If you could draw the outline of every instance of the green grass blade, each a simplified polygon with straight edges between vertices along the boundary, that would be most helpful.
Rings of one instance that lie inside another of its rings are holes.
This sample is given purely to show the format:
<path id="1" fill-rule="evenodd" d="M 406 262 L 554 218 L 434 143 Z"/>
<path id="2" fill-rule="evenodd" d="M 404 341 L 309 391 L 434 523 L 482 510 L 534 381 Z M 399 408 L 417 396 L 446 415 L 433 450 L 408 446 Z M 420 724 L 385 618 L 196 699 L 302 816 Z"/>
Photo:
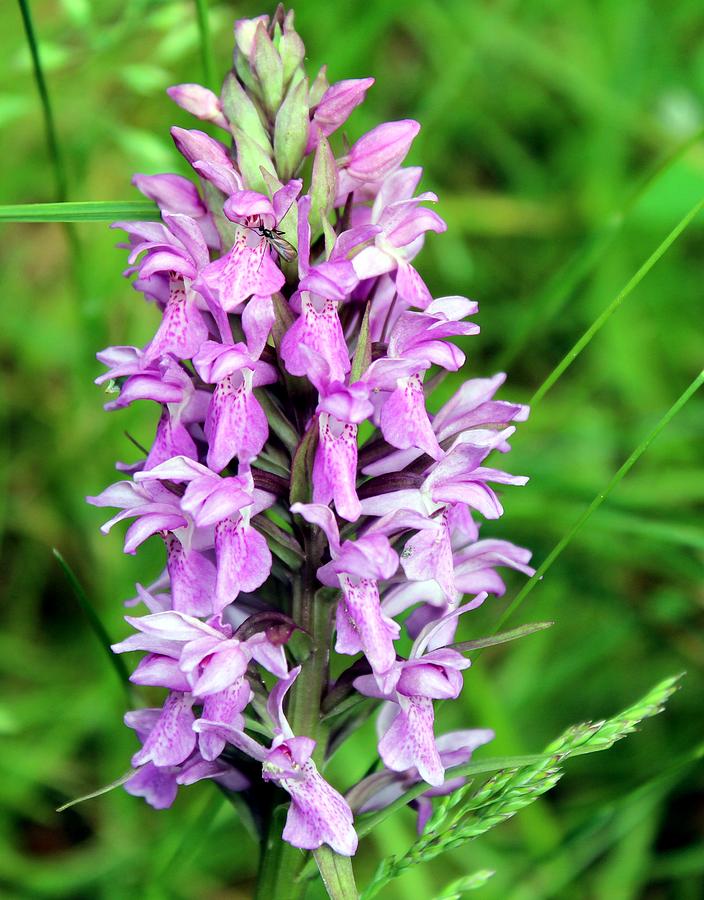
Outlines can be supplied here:
<path id="1" fill-rule="evenodd" d="M 613 490 L 641 457 L 650 445 L 701 386 L 704 382 L 704 371 L 702 371 L 675 402 L 646 437 L 631 454 L 603 489 L 596 496 L 570 529 L 556 545 L 536 571 L 534 575 L 528 580 L 501 617 L 496 627 L 496 633 L 520 606 L 535 586 L 543 577 L 563 551 L 568 546 L 590 517 L 605 501 Z"/>
<path id="2" fill-rule="evenodd" d="M 129 680 L 129 674 L 121 656 L 114 654 L 111 648 L 111 640 L 86 593 L 77 577 L 68 563 L 57 549 L 53 548 L 54 554 L 72 588 L 73 592 L 93 631 L 98 639 L 119 679 L 131 700 L 131 684 Z"/>
<path id="3" fill-rule="evenodd" d="M 126 783 L 132 777 L 137 773 L 138 769 L 131 769 L 126 773 L 107 785 L 67 802 L 56 808 L 56 812 L 60 813 L 81 803 L 102 796 Z"/>
<path id="4" fill-rule="evenodd" d="M 704 138 L 704 127 L 693 134 L 662 160 L 650 171 L 621 208 L 610 215 L 605 224 L 591 235 L 584 246 L 577 250 L 555 274 L 533 303 L 533 312 L 523 323 L 518 324 L 496 364 L 497 370 L 506 371 L 517 358 L 539 326 L 543 327 L 559 313 L 567 300 L 595 269 L 623 227 L 630 214 L 640 201 L 672 168 L 690 149 Z"/>
<path id="5" fill-rule="evenodd" d="M 156 220 L 160 218 L 158 207 L 153 202 L 146 200 L 136 200 L 134 201 L 88 201 L 0 205 L 0 222 L 36 223 L 57 222 L 99 222 L 119 220 Z"/>
<path id="6" fill-rule="evenodd" d="M 554 385 L 561 376 L 624 301 L 684 231 L 704 206 L 704 198 L 702 198 L 680 221 L 642 265 L 612 301 L 562 359 L 533 395 L 529 402 L 531 406 L 536 405 Z"/>
<path id="7" fill-rule="evenodd" d="M 204 82 L 206 86 L 213 90 L 217 89 L 215 73 L 215 61 L 210 33 L 208 15 L 208 4 L 207 0 L 195 0 L 196 11 L 204 78 Z"/>
<path id="8" fill-rule="evenodd" d="M 67 196 L 67 175 L 57 136 L 52 106 L 43 69 L 30 8 L 28 0 L 18 0 L 28 45 L 31 55 L 34 75 L 42 107 L 47 145 L 53 167 L 56 184 L 56 194 L 59 200 L 65 200 Z"/>
<path id="9" fill-rule="evenodd" d="M 523 625 L 509 631 L 469 641 L 461 642 L 449 645 L 459 652 L 468 652 L 512 641 L 549 628 L 555 623 L 551 621 L 545 621 Z"/>

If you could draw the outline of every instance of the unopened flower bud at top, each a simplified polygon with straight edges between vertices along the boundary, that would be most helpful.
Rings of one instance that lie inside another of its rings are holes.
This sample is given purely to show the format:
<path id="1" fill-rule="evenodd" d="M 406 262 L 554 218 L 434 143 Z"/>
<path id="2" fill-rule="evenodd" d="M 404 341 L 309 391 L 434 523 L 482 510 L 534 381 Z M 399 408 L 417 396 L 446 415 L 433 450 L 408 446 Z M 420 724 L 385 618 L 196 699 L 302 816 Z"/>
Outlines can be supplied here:
<path id="1" fill-rule="evenodd" d="M 362 136 L 351 148 L 347 158 L 347 171 L 350 176 L 362 182 L 380 181 L 400 165 L 406 156 L 414 139 L 420 130 L 419 122 L 408 119 L 381 124 Z"/>
<path id="2" fill-rule="evenodd" d="M 167 93 L 172 100 L 183 109 L 202 120 L 212 122 L 222 128 L 228 129 L 228 122 L 224 115 L 220 100 L 214 92 L 200 85 L 192 83 L 184 83 L 167 88 Z"/>
<path id="3" fill-rule="evenodd" d="M 316 149 L 321 135 L 328 136 L 340 127 L 349 117 L 353 110 L 363 102 L 366 92 L 374 83 L 374 78 L 344 80 L 330 86 L 323 95 L 314 112 L 310 130 L 306 152 L 309 153 Z"/>

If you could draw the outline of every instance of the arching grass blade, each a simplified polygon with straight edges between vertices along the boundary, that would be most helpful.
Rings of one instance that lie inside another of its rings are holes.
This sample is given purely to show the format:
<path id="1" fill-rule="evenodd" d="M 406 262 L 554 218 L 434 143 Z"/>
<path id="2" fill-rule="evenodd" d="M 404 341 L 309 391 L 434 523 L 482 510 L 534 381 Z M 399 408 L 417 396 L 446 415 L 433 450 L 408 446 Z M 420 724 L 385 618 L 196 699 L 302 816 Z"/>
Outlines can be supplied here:
<path id="1" fill-rule="evenodd" d="M 704 206 L 704 198 L 702 198 L 680 221 L 642 265 L 601 314 L 597 318 L 548 376 L 531 398 L 529 402 L 531 406 L 536 405 L 554 385 L 561 376 L 624 301 L 684 231 Z"/>
<path id="2" fill-rule="evenodd" d="M 129 674 L 122 658 L 112 652 L 111 647 L 112 642 L 108 634 L 80 582 L 70 566 L 58 550 L 53 547 L 53 553 L 62 569 L 73 590 L 75 596 L 93 630 L 126 692 L 131 698 L 131 685 L 129 681 Z"/>
<path id="3" fill-rule="evenodd" d="M 641 457 L 650 445 L 701 386 L 704 382 L 704 371 L 702 371 L 675 402 L 646 437 L 631 454 L 606 485 L 596 496 L 575 523 L 556 545 L 533 575 L 526 583 L 500 618 L 495 629 L 497 633 L 506 622 L 520 606 L 528 595 L 592 515 L 605 501 L 613 490 Z"/>
<path id="4" fill-rule="evenodd" d="M 43 70 L 35 31 L 28 0 L 19 0 L 19 5 L 28 44 L 32 60 L 34 75 L 42 107 L 47 145 L 54 171 L 56 186 L 56 196 L 61 202 L 67 198 L 67 175 L 57 136 L 52 106 Z"/>
<path id="5" fill-rule="evenodd" d="M 216 89 L 215 62 L 210 34 L 208 15 L 208 4 L 207 0 L 195 0 L 201 54 L 205 85 L 211 89 Z"/>
<path id="6" fill-rule="evenodd" d="M 527 321 L 517 324 L 513 334 L 508 338 L 506 347 L 496 363 L 496 369 L 506 371 L 517 358 L 539 326 L 544 326 L 558 314 L 567 300 L 595 269 L 639 202 L 672 168 L 690 149 L 704 138 L 704 129 L 699 129 L 656 165 L 646 176 L 623 206 L 609 215 L 605 224 L 594 232 L 583 246 L 575 252 L 557 272 L 535 299 L 532 305 L 534 311 Z"/>

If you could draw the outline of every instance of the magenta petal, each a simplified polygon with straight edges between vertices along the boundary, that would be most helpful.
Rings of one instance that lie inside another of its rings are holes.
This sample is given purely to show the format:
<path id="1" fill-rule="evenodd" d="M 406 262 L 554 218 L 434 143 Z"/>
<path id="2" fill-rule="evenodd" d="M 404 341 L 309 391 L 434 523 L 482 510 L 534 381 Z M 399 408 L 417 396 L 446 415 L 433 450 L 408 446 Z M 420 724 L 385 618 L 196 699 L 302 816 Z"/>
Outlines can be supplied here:
<path id="1" fill-rule="evenodd" d="M 340 549 L 339 538 L 339 532 L 336 520 L 333 512 L 327 505 L 319 504 L 308 504 L 296 503 L 291 506 L 291 513 L 302 515 L 305 520 L 310 523 L 319 526 L 324 531 L 330 546 L 333 557 L 337 555 Z"/>
<path id="2" fill-rule="evenodd" d="M 442 784 L 444 777 L 444 768 L 437 749 L 433 732 L 434 714 L 432 700 L 421 697 L 408 698 L 379 743 L 379 752 L 386 766 L 392 770 L 401 772 L 413 767 L 417 768 L 422 779 L 432 785 Z"/>
<path id="3" fill-rule="evenodd" d="M 216 570 L 214 564 L 201 553 L 194 550 L 186 550 L 176 536 L 170 535 L 166 538 L 167 554 L 167 567 L 171 583 L 173 609 L 194 616 L 206 616 L 212 613 L 212 599 L 215 586 Z"/>
<path id="4" fill-rule="evenodd" d="M 377 181 L 382 179 L 396 168 L 404 159 L 414 138 L 420 129 L 420 125 L 411 119 L 380 124 L 360 138 L 352 147 L 349 154 L 348 171 L 352 177 L 361 181 Z"/>
<path id="5" fill-rule="evenodd" d="M 197 218 L 204 215 L 207 211 L 195 185 L 190 181 L 182 176 L 174 174 L 140 175 L 133 175 L 132 182 L 143 195 L 155 201 L 164 212 L 183 214 Z"/>
<path id="6" fill-rule="evenodd" d="M 200 130 L 194 129 L 189 130 L 174 126 L 171 130 L 172 137 L 177 147 L 184 157 L 192 164 L 199 161 L 204 161 L 209 163 L 226 167 L 233 167 L 225 146 Z"/>
<path id="7" fill-rule="evenodd" d="M 354 655 L 363 651 L 363 647 L 359 632 L 349 614 L 345 603 L 341 600 L 336 607 L 336 635 L 335 652 L 346 655 Z"/>
<path id="8" fill-rule="evenodd" d="M 410 304 L 424 310 L 432 301 L 432 296 L 424 282 L 419 274 L 411 264 L 406 262 L 401 262 L 398 267 L 396 275 L 396 287 L 400 296 Z"/>
<path id="9" fill-rule="evenodd" d="M 217 385 L 210 404 L 205 424 L 205 432 L 209 442 L 207 461 L 209 466 L 215 471 L 222 471 L 236 455 L 242 462 L 248 462 L 256 458 L 266 441 L 268 434 L 268 423 L 260 404 L 252 392 L 253 373 L 251 369 L 244 369 L 241 376 L 227 376 Z"/>
<path id="10" fill-rule="evenodd" d="M 135 684 L 150 686 L 165 687 L 173 691 L 181 691 L 186 692 L 191 689 L 187 679 L 178 666 L 178 660 L 171 657 L 158 654 L 151 653 L 142 659 L 129 678 Z"/>
<path id="11" fill-rule="evenodd" d="M 171 766 L 179 764 L 187 758 L 194 748 L 196 737 L 192 727 L 194 719 L 191 709 L 193 701 L 189 694 L 171 692 L 168 697 L 159 718 L 140 751 L 133 756 L 132 764 L 136 766 L 151 761 L 157 766 Z"/>
<path id="12" fill-rule="evenodd" d="M 435 664 L 430 662 L 414 665 L 405 665 L 397 683 L 397 691 L 409 697 L 424 697 L 434 699 L 453 699 L 459 695 L 462 685 L 462 675 L 455 669 Z"/>
<path id="13" fill-rule="evenodd" d="M 288 371 L 295 375 L 307 375 L 309 367 L 309 356 L 300 352 L 300 346 L 303 345 L 321 356 L 330 366 L 330 381 L 343 381 L 350 368 L 349 355 L 339 319 L 336 301 L 324 299 L 321 310 L 317 310 L 308 293 L 303 293 L 302 298 L 302 313 L 285 335 L 281 345 L 281 356 Z"/>
<path id="14" fill-rule="evenodd" d="M 143 360 L 144 365 L 167 353 L 172 353 L 180 359 L 187 359 L 193 356 L 208 336 L 208 330 L 202 315 L 184 287 L 181 281 L 172 280 L 170 286 L 170 295 L 164 311 L 162 322 L 155 336 L 145 351 Z"/>
<path id="15" fill-rule="evenodd" d="M 273 227 L 275 223 L 275 213 L 270 198 L 252 190 L 242 190 L 234 193 L 224 202 L 224 214 L 233 221 L 245 220 L 245 225 L 251 217 L 263 218 L 263 224 L 268 227 Z"/>
<path id="16" fill-rule="evenodd" d="M 215 544 L 217 560 L 217 579 L 214 605 L 217 610 L 221 610 L 235 599 L 240 591 L 254 591 L 265 581 L 271 570 L 272 559 L 265 538 L 241 520 L 236 523 L 230 518 L 217 524 L 215 530 Z"/>
<path id="17" fill-rule="evenodd" d="M 291 844 L 302 849 L 313 850 L 326 843 L 336 852 L 345 856 L 352 856 L 356 852 L 358 840 L 353 825 L 352 813 L 345 799 L 323 779 L 311 759 L 302 765 L 296 764 L 292 753 L 288 754 L 291 760 L 286 769 L 280 770 L 277 764 L 286 744 L 269 753 L 263 767 L 264 778 L 275 780 L 290 794 L 292 799 L 282 837 Z"/>
<path id="18" fill-rule="evenodd" d="M 138 770 L 124 785 L 125 791 L 131 795 L 144 798 L 149 805 L 156 809 L 166 809 L 172 805 L 176 797 L 178 789 L 176 778 L 178 770 L 172 767 L 158 767 L 148 762 Z"/>
<path id="19" fill-rule="evenodd" d="M 275 317 L 273 303 L 270 296 L 265 297 L 255 295 L 247 303 L 242 313 L 242 326 L 246 336 L 248 349 L 253 359 L 258 359 L 261 354 L 268 339 Z"/>
<path id="20" fill-rule="evenodd" d="M 251 690 L 245 679 L 241 678 L 226 689 L 214 694 L 209 695 L 204 699 L 202 717 L 213 722 L 219 722 L 240 729 L 245 725 L 241 714 L 250 701 L 251 695 Z M 206 760 L 215 760 L 222 752 L 226 743 L 225 737 L 216 732 L 211 730 L 202 732 L 199 736 L 198 741 L 200 752 Z"/>
<path id="21" fill-rule="evenodd" d="M 194 440 L 179 419 L 173 417 L 165 407 L 160 418 L 153 444 L 145 461 L 144 468 L 148 470 L 176 456 L 184 456 L 196 460 L 198 455 Z"/>
<path id="22" fill-rule="evenodd" d="M 219 478 L 208 471 L 206 475 L 196 478 L 190 482 L 182 499 L 181 508 L 192 516 L 196 526 L 205 527 L 214 525 L 252 503 L 252 496 L 244 478 L 238 477 Z"/>
<path id="23" fill-rule="evenodd" d="M 384 437 L 392 446 L 402 449 L 417 447 L 435 459 L 441 459 L 443 452 L 439 445 L 426 411 L 424 393 L 420 376 L 413 375 L 407 378 L 399 379 L 398 386 L 387 399 L 382 410 L 380 424 Z"/>
<path id="24" fill-rule="evenodd" d="M 436 527 L 421 530 L 407 542 L 401 557 L 401 564 L 408 579 L 415 581 L 435 580 L 443 591 L 448 601 L 454 601 L 456 592 L 454 578 L 453 557 L 450 539 L 446 525 L 441 521 Z"/>
<path id="25" fill-rule="evenodd" d="M 239 681 L 246 671 L 250 656 L 242 648 L 237 640 L 223 641 L 219 648 L 209 656 L 202 667 L 202 671 L 193 687 L 193 694 L 197 697 L 202 697 L 223 691 Z M 214 717 L 209 716 L 203 716 L 210 719 Z"/>
<path id="26" fill-rule="evenodd" d="M 313 118 L 305 154 L 312 152 L 319 142 L 320 134 L 328 136 L 345 122 L 355 107 L 363 102 L 366 91 L 374 82 L 374 78 L 350 79 L 335 83 L 326 89 L 316 109 Z"/>
<path id="27" fill-rule="evenodd" d="M 339 515 L 349 521 L 356 521 L 362 510 L 356 492 L 357 442 L 357 426 L 347 423 L 339 423 L 326 414 L 321 414 L 319 421 L 320 440 L 316 453 L 313 471 L 313 499 L 315 503 L 327 504 L 334 499 L 336 509 Z"/>
<path id="28" fill-rule="evenodd" d="M 201 278 L 212 289 L 216 289 L 220 306 L 226 311 L 232 311 L 242 302 L 252 295 L 271 296 L 282 287 L 285 281 L 284 275 L 271 259 L 266 241 L 262 239 L 256 246 L 248 246 L 245 231 L 240 231 L 230 252 L 207 266 L 201 273 Z"/>
<path id="29" fill-rule="evenodd" d="M 375 673 L 385 673 L 395 664 L 396 656 L 393 642 L 398 637 L 400 630 L 399 624 L 381 614 L 378 589 L 375 581 L 367 578 L 358 579 L 357 584 L 347 576 L 340 577 L 344 598 L 342 602 L 346 616 L 358 634 L 359 643 L 372 668 Z M 338 639 L 338 651 L 343 652 L 340 648 Z"/>
<path id="30" fill-rule="evenodd" d="M 222 108 L 219 98 L 212 91 L 198 84 L 187 83 L 177 85 L 167 88 L 167 93 L 174 102 L 188 112 L 202 120 L 210 121 L 225 129 L 228 129 L 228 123 L 222 112 Z"/>

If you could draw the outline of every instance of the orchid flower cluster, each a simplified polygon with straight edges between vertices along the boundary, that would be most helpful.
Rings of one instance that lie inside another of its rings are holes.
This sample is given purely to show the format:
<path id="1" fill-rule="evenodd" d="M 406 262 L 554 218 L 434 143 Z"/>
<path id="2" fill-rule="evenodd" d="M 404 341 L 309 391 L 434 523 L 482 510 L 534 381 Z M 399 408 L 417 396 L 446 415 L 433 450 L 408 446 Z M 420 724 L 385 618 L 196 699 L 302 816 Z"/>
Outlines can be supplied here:
<path id="1" fill-rule="evenodd" d="M 453 792 L 463 779 L 445 779 L 445 769 L 463 762 L 493 734 L 484 728 L 435 735 L 434 704 L 459 697 L 469 660 L 452 645 L 460 616 L 503 590 L 502 566 L 530 574 L 530 552 L 503 540 L 479 538 L 480 521 L 503 515 L 494 485 L 523 485 L 526 480 L 485 464 L 494 450 L 502 454 L 527 407 L 493 398 L 505 376 L 467 380 L 434 416 L 426 409 L 426 397 L 444 372 L 460 372 L 466 356 L 452 339 L 477 334 L 477 303 L 460 296 L 434 298 L 413 264 L 428 232 L 445 232 L 432 192 L 416 193 L 422 169 L 402 165 L 420 125 L 411 119 L 380 124 L 351 144 L 337 133 L 374 83 L 370 77 L 328 84 L 324 68 L 310 84 L 303 67 L 305 50 L 290 13 L 279 10 L 270 22 L 267 16 L 236 22 L 234 64 L 220 95 L 188 83 L 169 89 L 173 101 L 220 132 L 217 139 L 198 129 L 172 128 L 173 141 L 193 171 L 193 179 L 174 174 L 136 175 L 133 184 L 161 210 L 161 221 L 115 223 L 128 234 L 129 277 L 161 319 L 146 347 L 119 346 L 100 352 L 112 411 L 146 399 L 159 407 L 155 435 L 144 460 L 116 464 L 126 477 L 89 501 L 120 510 L 101 530 L 130 519 L 123 549 L 131 555 L 153 535 L 165 546 L 165 571 L 127 605 L 146 607 L 146 614 L 125 617 L 134 632 L 112 649 L 143 654 L 130 678 L 136 686 L 167 689 L 162 707 L 137 709 L 124 717 L 140 742 L 125 789 L 159 809 L 172 805 L 179 786 L 210 778 L 227 791 L 244 791 L 250 804 L 290 800 L 282 838 L 299 849 L 314 850 L 325 844 L 345 857 L 357 851 L 354 816 L 392 803 L 410 785 L 426 782 L 429 789 L 416 801 L 422 830 L 434 796 Z M 378 709 L 378 765 L 356 785 L 332 786 L 323 775 L 328 758 L 356 726 L 360 703 Z"/>

